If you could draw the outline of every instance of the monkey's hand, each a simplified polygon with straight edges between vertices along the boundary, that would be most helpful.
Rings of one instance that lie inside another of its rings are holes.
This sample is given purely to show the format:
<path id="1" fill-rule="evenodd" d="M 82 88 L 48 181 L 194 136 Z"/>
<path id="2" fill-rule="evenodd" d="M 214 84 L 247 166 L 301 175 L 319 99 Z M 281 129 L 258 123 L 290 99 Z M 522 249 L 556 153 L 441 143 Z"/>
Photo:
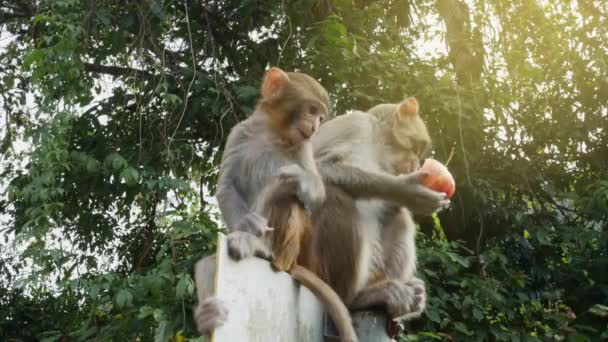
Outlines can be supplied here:
<path id="1" fill-rule="evenodd" d="M 429 174 L 420 170 L 412 173 L 397 176 L 397 182 L 399 184 L 395 187 L 394 191 L 398 192 L 398 202 L 417 214 L 425 215 L 429 215 L 449 206 L 450 205 L 450 201 L 445 193 L 437 192 L 430 189 L 421 183 Z"/>
<path id="2" fill-rule="evenodd" d="M 308 213 L 311 213 L 313 209 L 321 205 L 325 200 L 325 189 L 321 178 L 319 175 L 307 170 L 296 164 L 291 164 L 279 168 L 277 175 L 282 184 L 289 186 L 293 186 L 297 197 L 303 205 L 305 209 Z"/>
<path id="3" fill-rule="evenodd" d="M 258 237 L 263 236 L 267 232 L 272 230 L 272 228 L 268 226 L 268 221 L 262 216 L 254 212 L 250 212 L 242 218 L 238 224 L 234 227 L 234 231 L 248 232 Z"/>
<path id="4" fill-rule="evenodd" d="M 411 299 L 403 301 L 409 302 L 405 305 L 398 305 L 400 304 L 393 305 L 389 304 L 388 307 L 389 312 L 393 320 L 403 320 L 418 317 L 423 313 L 426 308 L 427 295 L 426 294 L 425 283 L 420 279 L 415 277 L 403 284 L 403 294 L 409 297 Z"/>
<path id="5" fill-rule="evenodd" d="M 228 317 L 228 310 L 224 303 L 216 297 L 210 297 L 197 304 L 197 305 L 194 311 L 194 317 L 199 333 L 204 334 L 208 334 L 225 323 Z"/>
<path id="6" fill-rule="evenodd" d="M 228 252 L 231 258 L 238 260 L 255 256 L 265 259 L 270 260 L 272 259 L 272 253 L 262 239 L 248 232 L 242 231 L 234 231 L 227 236 L 227 240 Z"/>

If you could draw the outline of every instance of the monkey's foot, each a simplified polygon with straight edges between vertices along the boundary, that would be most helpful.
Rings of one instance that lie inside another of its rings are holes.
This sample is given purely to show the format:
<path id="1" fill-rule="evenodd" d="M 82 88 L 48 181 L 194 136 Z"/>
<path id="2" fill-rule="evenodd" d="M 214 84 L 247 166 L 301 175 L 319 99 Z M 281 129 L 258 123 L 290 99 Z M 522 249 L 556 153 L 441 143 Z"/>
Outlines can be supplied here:
<path id="1" fill-rule="evenodd" d="M 231 233 L 227 237 L 227 245 L 229 254 L 233 259 L 238 260 L 255 256 L 266 259 L 271 259 L 272 255 L 270 250 L 260 238 L 248 232 L 236 231 Z"/>
<path id="2" fill-rule="evenodd" d="M 412 278 L 411 280 L 404 283 L 396 283 L 395 288 L 395 293 L 387 304 L 388 314 L 395 320 L 404 320 L 418 317 L 423 313 L 426 308 L 426 301 L 427 299 L 425 285 L 424 281 L 418 278 Z"/>
<path id="3" fill-rule="evenodd" d="M 225 323 L 228 317 L 228 309 L 222 301 L 216 297 L 209 297 L 198 304 L 195 308 L 194 313 L 194 317 L 199 333 L 204 334 L 208 334 Z"/>

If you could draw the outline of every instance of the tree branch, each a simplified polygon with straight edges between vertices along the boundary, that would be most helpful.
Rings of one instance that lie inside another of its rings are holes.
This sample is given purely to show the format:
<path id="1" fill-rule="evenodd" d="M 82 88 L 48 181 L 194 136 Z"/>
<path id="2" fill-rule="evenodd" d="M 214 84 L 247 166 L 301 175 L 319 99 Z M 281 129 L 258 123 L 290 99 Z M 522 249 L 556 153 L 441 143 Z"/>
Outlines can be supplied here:
<path id="1" fill-rule="evenodd" d="M 154 78 L 155 75 L 144 70 L 129 67 L 111 66 L 89 63 L 84 63 L 84 67 L 85 71 L 93 73 L 98 73 L 111 75 L 119 77 L 122 76 L 135 76 L 142 77 L 150 79 Z"/>
<path id="2" fill-rule="evenodd" d="M 448 47 L 449 57 L 453 65 L 456 72 L 458 82 L 460 85 L 467 86 L 478 82 L 481 76 L 484 60 L 484 56 L 483 43 L 481 39 L 481 33 L 477 30 L 472 33 L 469 15 L 469 9 L 466 3 L 461 0 L 439 0 L 437 3 L 439 13 L 446 25 L 446 40 Z"/>
<path id="3" fill-rule="evenodd" d="M 35 15 L 37 9 L 35 5 L 29 1 L 18 1 L 14 2 L 0 3 L 0 23 L 4 22 L 8 20 L 19 18 L 29 18 Z"/>

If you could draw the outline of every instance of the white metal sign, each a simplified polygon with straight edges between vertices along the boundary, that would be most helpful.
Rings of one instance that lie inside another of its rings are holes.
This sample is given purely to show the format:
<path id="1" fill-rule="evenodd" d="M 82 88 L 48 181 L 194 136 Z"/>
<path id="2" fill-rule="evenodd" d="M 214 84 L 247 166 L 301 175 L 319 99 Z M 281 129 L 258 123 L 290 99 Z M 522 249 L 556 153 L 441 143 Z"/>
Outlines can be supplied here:
<path id="1" fill-rule="evenodd" d="M 274 271 L 269 262 L 258 258 L 250 258 L 236 262 L 228 256 L 225 236 L 220 234 L 217 253 L 216 296 L 225 302 L 229 310 L 229 315 L 226 324 L 216 330 L 212 338 L 212 342 L 249 342 L 298 341 L 323 342 L 323 310 L 321 304 L 313 294 L 306 288 L 297 284 L 287 273 Z"/>

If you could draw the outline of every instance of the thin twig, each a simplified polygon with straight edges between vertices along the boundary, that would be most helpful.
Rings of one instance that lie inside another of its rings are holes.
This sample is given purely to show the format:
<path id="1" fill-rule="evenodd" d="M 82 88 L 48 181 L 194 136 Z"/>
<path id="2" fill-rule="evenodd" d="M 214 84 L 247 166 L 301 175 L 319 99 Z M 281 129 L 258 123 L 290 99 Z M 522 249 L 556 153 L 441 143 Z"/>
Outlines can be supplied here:
<path id="1" fill-rule="evenodd" d="M 292 30 L 292 24 L 290 18 L 285 9 L 285 0 L 282 0 L 281 5 L 283 13 L 285 16 L 288 23 L 289 29 L 289 33 L 279 52 L 279 56 L 277 62 L 277 66 L 280 66 L 281 60 L 285 49 L 292 36 L 293 31 Z"/>

